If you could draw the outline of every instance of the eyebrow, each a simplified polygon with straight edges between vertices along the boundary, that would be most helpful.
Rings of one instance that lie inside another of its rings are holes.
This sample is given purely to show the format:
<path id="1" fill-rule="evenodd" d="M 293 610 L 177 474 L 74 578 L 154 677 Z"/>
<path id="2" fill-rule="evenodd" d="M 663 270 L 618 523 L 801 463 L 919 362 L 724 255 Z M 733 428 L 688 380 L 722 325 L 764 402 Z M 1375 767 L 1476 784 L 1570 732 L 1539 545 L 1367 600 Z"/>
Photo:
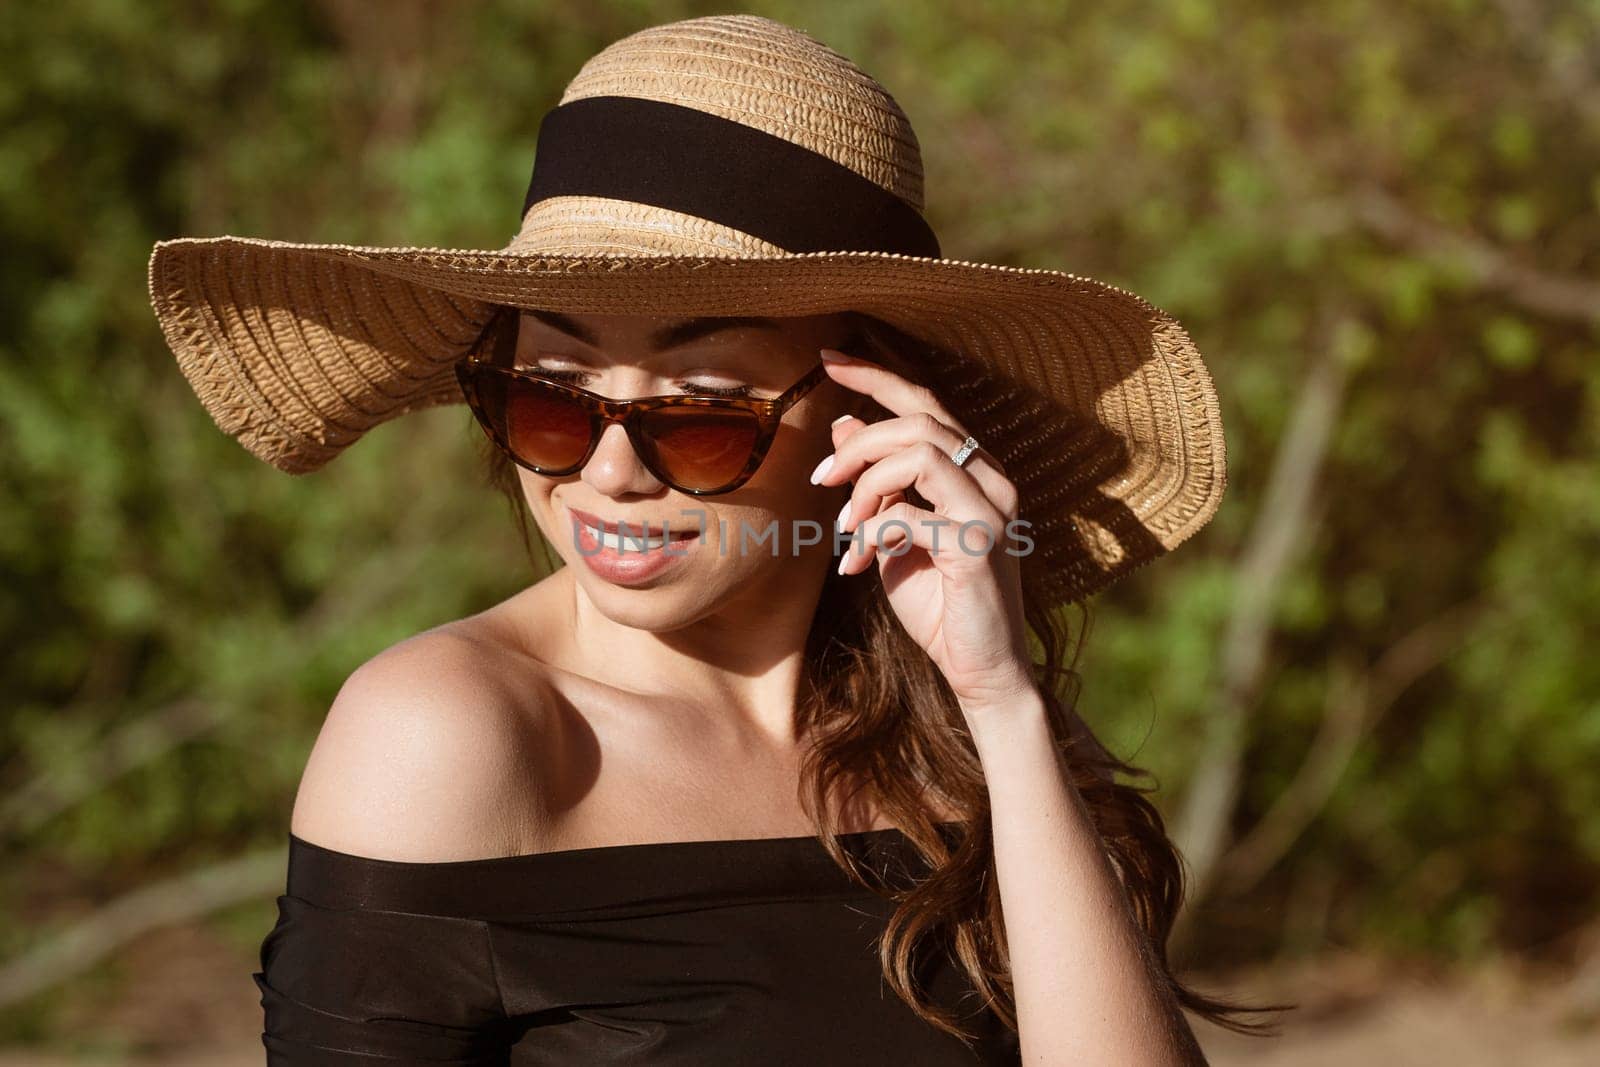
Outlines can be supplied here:
<path id="1" fill-rule="evenodd" d="M 782 328 L 774 318 L 745 316 L 696 317 L 657 330 L 650 338 L 650 347 L 658 351 L 685 344 L 722 330 L 744 327 L 778 331 Z M 599 339 L 593 332 L 567 316 L 556 312 L 537 309 L 526 309 L 525 313 L 553 328 L 569 335 L 593 347 L 600 347 Z"/>

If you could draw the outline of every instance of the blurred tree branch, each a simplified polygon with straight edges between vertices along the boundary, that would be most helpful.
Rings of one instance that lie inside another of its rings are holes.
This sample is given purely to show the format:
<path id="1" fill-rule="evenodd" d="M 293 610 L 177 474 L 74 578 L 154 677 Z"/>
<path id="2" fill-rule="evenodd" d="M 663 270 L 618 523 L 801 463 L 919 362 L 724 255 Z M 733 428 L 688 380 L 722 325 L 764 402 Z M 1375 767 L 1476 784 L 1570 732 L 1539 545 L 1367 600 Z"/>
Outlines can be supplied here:
<path id="1" fill-rule="evenodd" d="M 1263 499 L 1240 557 L 1231 609 L 1222 642 L 1221 678 L 1206 705 L 1206 729 L 1194 764 L 1195 770 L 1178 810 L 1173 838 L 1189 867 L 1190 904 L 1206 895 L 1227 842 L 1229 822 L 1236 805 L 1252 710 L 1265 681 L 1275 602 L 1283 579 L 1308 529 L 1316 485 L 1342 405 L 1348 371 L 1336 351 L 1334 335 L 1347 314 L 1342 308 L 1335 310 L 1330 298 L 1320 317 L 1318 336 L 1311 346 L 1314 357 L 1302 381 L 1274 459 Z M 1184 924 L 1181 915 L 1174 937 Z"/>
<path id="2" fill-rule="evenodd" d="M 1600 321 L 1600 283 L 1586 278 L 1553 273 L 1519 262 L 1513 256 L 1483 239 L 1451 229 L 1424 218 L 1391 193 L 1371 186 L 1356 191 L 1338 205 L 1350 220 L 1414 254 L 1441 264 L 1464 266 L 1477 284 L 1497 291 L 1529 310 L 1554 317 L 1588 322 Z"/>
<path id="3" fill-rule="evenodd" d="M 223 907 L 282 891 L 287 852 L 282 847 L 259 851 L 136 889 L 18 958 L 0 963 L 0 1008 L 86 970 L 138 935 L 164 925 L 198 920 Z M 175 747 L 220 728 L 227 718 L 215 704 L 187 699 L 118 729 L 104 744 L 72 760 L 50 767 L 0 805 L 0 833 L 21 834 L 35 829 L 54 816 L 108 787 L 118 777 L 157 759 Z M 344 570 L 302 614 L 296 629 L 308 648 L 328 633 L 382 607 L 383 600 L 417 573 L 428 551 L 443 538 L 443 529 L 431 528 L 429 510 L 414 507 L 398 527 L 395 552 Z"/>
<path id="4" fill-rule="evenodd" d="M 1339 130 L 1327 133 L 1294 124 L 1277 111 L 1262 109 L 1251 112 L 1251 141 L 1262 159 L 1268 163 L 1295 214 L 1285 222 L 1293 228 L 1326 232 L 1361 230 L 1376 235 L 1396 249 L 1443 267 L 1464 269 L 1475 284 L 1500 293 L 1526 309 L 1543 315 L 1587 323 L 1600 321 L 1600 280 L 1532 266 L 1508 251 L 1479 236 L 1434 221 L 1411 205 L 1406 197 L 1375 183 L 1370 175 L 1394 169 L 1371 162 L 1352 164 L 1361 154 Z M 1585 84 L 1572 86 L 1572 102 L 1600 117 L 1600 93 L 1587 70 L 1567 77 L 1589 78 Z M 1501 0 L 1504 7 L 1520 9 L 1529 6 L 1513 0 Z M 1353 182 L 1336 178 L 1354 169 L 1360 174 Z"/>
<path id="5" fill-rule="evenodd" d="M 1347 665 L 1332 668 L 1327 693 L 1327 710 L 1304 762 L 1264 816 L 1221 859 L 1215 888 L 1228 893 L 1246 893 L 1291 847 L 1330 799 L 1361 739 L 1415 681 L 1456 651 L 1477 630 L 1495 602 L 1485 592 L 1430 619 L 1388 647 L 1371 669 L 1361 672 Z"/>
<path id="6" fill-rule="evenodd" d="M 1537 3 L 1530 0 L 1496 0 L 1510 34 L 1510 39 L 1527 52 L 1542 76 L 1543 94 L 1548 105 L 1565 104 L 1574 108 L 1591 127 L 1600 128 L 1600 81 L 1595 76 L 1600 67 L 1600 47 L 1589 41 L 1590 47 L 1554 53 L 1551 47 L 1553 5 Z"/>
<path id="7" fill-rule="evenodd" d="M 103 790 L 125 774 L 161 758 L 176 747 L 218 730 L 229 717 L 214 700 L 184 699 L 115 729 L 103 742 L 45 768 L 0 802 L 0 837 L 26 835 L 54 817 Z M 419 573 L 430 551 L 445 538 L 451 519 L 419 507 L 408 510 L 393 531 L 392 554 L 367 557 L 355 566 L 344 568 L 300 614 L 291 627 L 308 651 L 329 634 L 383 608 L 384 601 Z"/>
<path id="8" fill-rule="evenodd" d="M 155 928 L 196 920 L 220 909 L 281 891 L 286 863 L 286 848 L 276 847 L 252 851 L 228 860 L 204 866 L 128 892 L 85 917 L 73 920 L 41 944 L 0 965 L 0 1008 L 7 1007 L 85 971 L 131 940 Z"/>
<path id="9" fill-rule="evenodd" d="M 108 786 L 127 772 L 160 758 L 175 747 L 215 730 L 224 720 L 215 705 L 197 700 L 182 700 L 119 727 L 98 746 L 42 768 L 36 776 L 0 801 L 0 837 L 22 836 L 32 832 L 57 815 Z"/>

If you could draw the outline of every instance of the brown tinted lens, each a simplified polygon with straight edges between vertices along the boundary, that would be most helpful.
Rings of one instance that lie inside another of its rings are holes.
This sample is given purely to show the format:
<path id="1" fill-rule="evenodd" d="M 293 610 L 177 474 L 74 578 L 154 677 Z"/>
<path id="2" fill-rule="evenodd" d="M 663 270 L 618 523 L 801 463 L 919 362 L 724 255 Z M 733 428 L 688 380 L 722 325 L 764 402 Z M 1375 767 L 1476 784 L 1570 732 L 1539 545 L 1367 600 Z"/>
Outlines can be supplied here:
<path id="1" fill-rule="evenodd" d="M 479 377 L 479 393 L 483 403 L 502 438 L 516 457 L 535 466 L 556 470 L 569 469 L 581 460 L 588 448 L 591 431 L 591 418 L 577 399 L 545 383 L 496 373 L 484 373 Z"/>
<path id="2" fill-rule="evenodd" d="M 646 459 L 652 460 L 661 472 L 681 487 L 699 490 L 720 488 L 736 479 L 747 467 L 759 434 L 759 421 L 755 413 L 744 411 L 722 411 L 706 408 L 663 408 L 645 414 L 641 425 L 651 454 Z"/>

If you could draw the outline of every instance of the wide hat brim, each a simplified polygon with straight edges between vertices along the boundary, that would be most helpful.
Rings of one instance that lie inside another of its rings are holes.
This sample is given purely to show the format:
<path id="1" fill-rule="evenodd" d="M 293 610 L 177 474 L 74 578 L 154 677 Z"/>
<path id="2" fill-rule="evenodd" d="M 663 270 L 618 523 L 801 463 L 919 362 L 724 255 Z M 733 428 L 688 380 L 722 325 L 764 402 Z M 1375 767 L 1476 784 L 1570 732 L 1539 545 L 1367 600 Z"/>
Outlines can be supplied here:
<path id="1" fill-rule="evenodd" d="M 218 236 L 157 243 L 148 266 L 151 301 L 179 367 L 216 424 L 266 463 L 295 475 L 316 471 L 379 423 L 422 408 L 464 402 L 453 369 L 497 305 L 602 314 L 802 316 L 856 309 L 930 343 L 930 382 L 1017 486 L 1033 549 L 1023 558 L 1024 574 L 1050 603 L 1081 600 L 1187 540 L 1216 514 L 1225 486 L 1225 445 L 1218 401 L 1210 375 L 1189 335 L 1172 317 L 1134 293 L 1075 274 L 882 252 L 823 252 L 765 255 L 561 255 L 531 252 L 369 247 Z"/>

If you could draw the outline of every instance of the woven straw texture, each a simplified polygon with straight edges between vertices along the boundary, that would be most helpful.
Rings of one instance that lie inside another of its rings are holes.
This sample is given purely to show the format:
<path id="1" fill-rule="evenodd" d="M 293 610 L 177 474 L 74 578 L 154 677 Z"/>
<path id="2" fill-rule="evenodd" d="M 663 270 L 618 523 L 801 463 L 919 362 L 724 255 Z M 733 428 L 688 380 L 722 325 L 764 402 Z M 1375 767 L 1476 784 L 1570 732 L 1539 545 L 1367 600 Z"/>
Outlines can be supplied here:
<path id="1" fill-rule="evenodd" d="M 871 314 L 929 343 L 929 382 L 1017 484 L 1034 549 L 1023 561 L 1026 577 L 1051 602 L 1082 600 L 1188 539 L 1215 515 L 1225 486 L 1225 450 L 1219 406 L 1211 379 L 1189 335 L 1175 320 L 1134 293 L 1074 274 L 878 252 L 791 253 L 736 229 L 657 207 L 596 197 L 562 196 L 535 203 L 511 243 L 499 250 L 367 247 L 226 237 L 159 242 L 148 267 L 151 302 L 180 369 L 217 425 L 261 459 L 290 474 L 317 471 L 373 427 L 410 411 L 463 401 L 452 370 L 496 304 L 582 313 L 661 315 L 815 315 L 851 309 Z M 845 58 L 798 30 L 756 15 L 723 15 L 685 20 L 633 33 L 591 57 L 568 86 L 561 102 L 591 95 L 638 96 L 698 108 L 793 141 L 849 167 L 922 210 L 923 174 L 917 141 L 901 109 L 880 85 Z"/>

